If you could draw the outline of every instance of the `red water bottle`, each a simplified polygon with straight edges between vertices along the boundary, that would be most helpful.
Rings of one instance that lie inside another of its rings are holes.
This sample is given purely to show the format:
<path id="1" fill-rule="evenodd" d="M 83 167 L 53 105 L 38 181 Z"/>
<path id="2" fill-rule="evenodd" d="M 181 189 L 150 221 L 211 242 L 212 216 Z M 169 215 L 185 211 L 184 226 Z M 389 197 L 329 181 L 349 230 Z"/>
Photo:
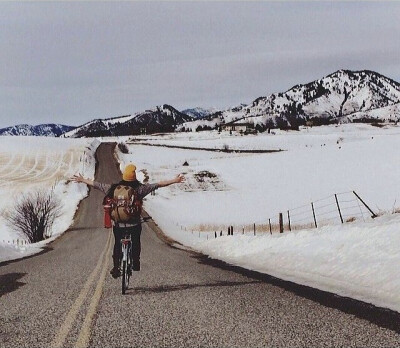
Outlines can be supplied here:
<path id="1" fill-rule="evenodd" d="M 111 205 L 107 204 L 105 204 L 104 206 L 103 204 L 104 212 L 104 227 L 106 228 L 110 228 L 112 227 L 111 218 Z"/>

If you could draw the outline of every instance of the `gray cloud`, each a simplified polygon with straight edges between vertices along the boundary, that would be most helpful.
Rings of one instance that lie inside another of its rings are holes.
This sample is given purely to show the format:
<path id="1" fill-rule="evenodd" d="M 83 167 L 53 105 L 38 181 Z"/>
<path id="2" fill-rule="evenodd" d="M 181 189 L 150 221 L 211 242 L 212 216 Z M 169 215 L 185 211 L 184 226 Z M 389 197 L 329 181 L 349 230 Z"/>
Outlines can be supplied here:
<path id="1" fill-rule="evenodd" d="M 178 108 L 205 106 L 225 107 L 251 101 L 259 96 L 286 90 L 296 84 L 308 82 L 341 68 L 374 70 L 400 81 L 400 48 L 398 36 L 400 25 L 400 2 L 190 2 L 75 2 L 11 3 L 0 3 L 0 127 L 25 122 L 31 123 L 56 122 L 77 125 L 97 117 L 113 116 L 137 112 L 166 102 Z"/>

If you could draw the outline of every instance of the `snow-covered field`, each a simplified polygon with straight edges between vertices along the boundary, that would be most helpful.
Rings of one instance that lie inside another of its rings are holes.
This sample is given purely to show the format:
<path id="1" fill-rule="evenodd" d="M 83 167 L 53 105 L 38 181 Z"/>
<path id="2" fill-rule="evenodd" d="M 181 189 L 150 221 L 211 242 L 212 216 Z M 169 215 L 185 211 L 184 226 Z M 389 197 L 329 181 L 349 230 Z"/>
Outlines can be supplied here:
<path id="1" fill-rule="evenodd" d="M 95 166 L 94 154 L 99 142 L 92 139 L 63 139 L 47 137 L 24 137 L 2 136 L 0 140 L 0 194 L 2 198 L 0 202 L 0 227 L 0 261 L 8 260 L 23 257 L 40 251 L 44 244 L 53 239 L 66 230 L 72 222 L 75 211 L 80 200 L 86 196 L 87 190 L 84 186 L 69 183 L 68 179 L 74 174 L 81 171 L 85 176 L 93 178 Z M 62 198 L 62 214 L 53 225 L 50 238 L 43 242 L 32 244 L 25 244 L 26 238 L 9 227 L 2 214 L 12 207 L 22 194 L 39 189 L 52 187 L 53 185 L 55 196 Z"/>
<path id="2" fill-rule="evenodd" d="M 152 181 L 158 181 L 182 172 L 186 174 L 187 182 L 179 187 L 173 186 L 158 192 L 159 199 L 150 200 L 149 208 L 158 211 L 168 211 L 174 206 L 173 218 L 188 229 L 201 224 L 226 225 L 260 224 L 268 222 L 268 218 L 277 219 L 278 213 L 304 206 L 309 207 L 304 209 L 312 217 L 311 202 L 316 202 L 316 215 L 319 215 L 318 201 L 327 197 L 328 201 L 323 205 L 332 205 L 339 222 L 341 221 L 337 212 L 333 195 L 345 193 L 344 201 L 351 200 L 358 206 L 355 196 L 350 192 L 355 190 L 376 213 L 380 213 L 393 210 L 396 205 L 400 207 L 399 163 L 400 127 L 382 129 L 365 125 L 343 125 L 305 129 L 300 132 L 283 132 L 273 135 L 265 134 L 245 137 L 222 134 L 207 132 L 171 135 L 169 141 L 166 135 L 160 139 L 154 138 L 147 141 L 153 143 L 157 142 L 168 145 L 185 144 L 192 147 L 222 148 L 225 143 L 231 148 L 250 149 L 261 149 L 282 148 L 282 152 L 261 154 L 210 152 L 131 144 L 130 155 L 120 155 L 122 166 L 131 161 L 137 165 L 139 170 L 146 171 Z M 186 161 L 189 165 L 183 166 Z"/>
<path id="3" fill-rule="evenodd" d="M 142 178 L 149 177 L 150 182 L 168 179 L 180 173 L 185 173 L 187 180 L 184 184 L 175 185 L 158 190 L 156 196 L 146 198 L 145 207 L 165 232 L 178 241 L 213 257 L 283 278 L 352 297 L 400 311 L 400 245 L 399 240 L 400 216 L 392 213 L 400 209 L 400 127 L 391 125 L 381 128 L 360 124 L 346 125 L 304 128 L 299 132 L 274 131 L 275 134 L 244 136 L 213 132 L 183 133 L 160 136 L 141 136 L 131 140 L 130 154 L 118 153 L 122 167 L 129 162 L 135 163 Z M 260 154 L 228 153 L 138 145 L 137 142 L 164 145 L 220 149 L 263 150 L 281 149 L 286 151 Z M 319 228 L 311 228 L 288 232 L 287 210 L 291 212 L 292 225 L 296 225 L 296 215 L 299 220 L 297 226 L 314 224 L 310 202 L 313 202 Z M 279 211 L 283 213 L 286 231 L 283 235 L 275 231 L 269 235 L 268 218 L 276 225 Z M 372 220 L 368 211 L 354 195 L 354 189 L 375 213 L 382 216 Z M 226 233 L 229 225 L 234 225 L 234 236 L 213 238 L 216 231 Z M 342 225 L 335 200 L 334 193 L 338 198 L 344 220 L 356 221 Z M 257 236 L 252 235 L 255 222 Z"/>
<path id="4" fill-rule="evenodd" d="M 394 213 L 400 211 L 400 127 L 393 125 L 382 128 L 350 124 L 346 125 L 304 128 L 299 132 L 276 131 L 252 136 L 213 132 L 167 134 L 162 136 L 143 136 L 132 139 L 125 137 L 103 140 L 126 141 L 131 142 L 129 155 L 116 151 L 122 167 L 133 161 L 138 168 L 138 179 L 154 182 L 171 178 L 180 173 L 185 173 L 187 182 L 158 190 L 155 197 L 150 196 L 145 199 L 145 208 L 166 233 L 182 244 L 221 260 L 286 279 L 400 311 L 400 214 Z M 81 172 L 87 177 L 94 177 L 94 152 L 98 145 L 97 141 L 86 139 L 67 139 L 20 137 L 1 137 L 0 142 L 0 173 L 1 211 L 10 207 L 19 194 L 40 187 L 49 187 L 55 184 L 55 193 L 63 197 L 64 213 L 54 226 L 50 240 L 67 229 L 71 222 L 78 203 L 88 192 L 83 186 L 66 182 L 74 173 Z M 4 219 L 0 216 L 0 261 L 16 258 L 39 251 L 43 243 L 33 246 L 13 246 L 11 240 L 24 239 L 6 226 Z M 234 153 L 149 146 L 141 143 L 216 149 L 257 150 L 284 150 L 272 153 Z M 379 217 L 371 220 L 371 214 L 355 196 L 354 189 Z M 279 212 L 283 213 L 285 232 L 281 235 L 276 228 Z M 356 220 L 342 225 L 334 195 L 336 193 L 344 221 Z M 234 226 L 234 236 L 226 236 L 228 226 Z M 290 213 L 292 232 L 288 231 L 288 209 Z M 311 201 L 315 209 L 316 221 L 313 217 Z M 269 218 L 273 229 L 269 234 Z"/>

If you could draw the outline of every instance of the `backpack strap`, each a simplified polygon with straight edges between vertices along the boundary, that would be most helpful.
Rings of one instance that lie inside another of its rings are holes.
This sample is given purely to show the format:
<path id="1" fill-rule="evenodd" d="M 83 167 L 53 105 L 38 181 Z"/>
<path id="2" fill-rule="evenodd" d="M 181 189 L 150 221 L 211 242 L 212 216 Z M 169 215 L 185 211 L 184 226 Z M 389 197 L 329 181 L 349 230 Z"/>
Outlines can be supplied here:
<path id="1" fill-rule="evenodd" d="M 103 205 L 107 203 L 108 203 L 113 200 L 114 196 L 114 192 L 115 188 L 120 184 L 112 184 L 110 188 L 107 192 L 103 200 Z"/>

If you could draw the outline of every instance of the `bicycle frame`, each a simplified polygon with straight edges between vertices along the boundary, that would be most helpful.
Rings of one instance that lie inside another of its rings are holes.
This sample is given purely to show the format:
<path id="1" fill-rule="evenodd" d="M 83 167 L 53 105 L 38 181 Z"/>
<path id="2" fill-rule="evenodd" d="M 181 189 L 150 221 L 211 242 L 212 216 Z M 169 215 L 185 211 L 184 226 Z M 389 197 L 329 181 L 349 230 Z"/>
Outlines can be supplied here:
<path id="1" fill-rule="evenodd" d="M 129 258 L 128 257 L 129 253 L 128 252 L 131 246 L 131 240 L 130 238 L 128 239 L 123 239 L 121 240 L 122 248 L 122 261 L 126 261 L 127 262 Z"/>

